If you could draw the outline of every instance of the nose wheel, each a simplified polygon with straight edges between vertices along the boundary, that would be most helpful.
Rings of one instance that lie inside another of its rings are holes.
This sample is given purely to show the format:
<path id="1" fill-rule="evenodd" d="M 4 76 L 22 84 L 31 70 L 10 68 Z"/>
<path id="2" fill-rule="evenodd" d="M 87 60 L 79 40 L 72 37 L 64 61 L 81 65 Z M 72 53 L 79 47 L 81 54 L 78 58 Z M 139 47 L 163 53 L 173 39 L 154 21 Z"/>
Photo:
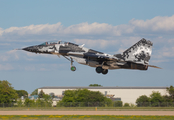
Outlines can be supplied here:
<path id="1" fill-rule="evenodd" d="M 71 71 L 75 71 L 76 69 L 76 67 L 75 66 L 71 66 L 70 70 L 71 68 Z"/>

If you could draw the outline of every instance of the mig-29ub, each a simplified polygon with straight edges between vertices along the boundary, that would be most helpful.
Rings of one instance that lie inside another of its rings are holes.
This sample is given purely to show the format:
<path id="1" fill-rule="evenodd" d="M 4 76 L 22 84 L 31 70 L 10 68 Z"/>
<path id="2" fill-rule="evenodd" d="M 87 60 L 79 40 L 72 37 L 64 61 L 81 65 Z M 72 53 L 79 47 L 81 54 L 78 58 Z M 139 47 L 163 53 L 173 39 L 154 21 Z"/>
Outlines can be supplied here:
<path id="1" fill-rule="evenodd" d="M 95 67 L 97 73 L 107 74 L 108 73 L 108 69 L 128 69 L 147 70 L 149 67 L 160 68 L 152 65 L 149 65 L 149 60 L 152 52 L 152 48 L 153 44 L 151 41 L 147 41 L 147 40 L 143 38 L 138 42 L 128 49 L 122 53 L 120 54 L 109 55 L 102 52 L 97 51 L 90 49 L 84 47 L 84 43 L 83 45 L 79 45 L 69 42 L 64 42 L 60 41 L 56 42 L 46 42 L 42 44 L 28 47 L 21 49 L 23 50 L 35 53 L 50 54 L 54 54 L 60 56 L 60 55 L 64 57 L 71 62 L 71 70 L 75 72 L 76 68 L 73 64 L 74 60 L 79 63 L 93 67 Z"/>

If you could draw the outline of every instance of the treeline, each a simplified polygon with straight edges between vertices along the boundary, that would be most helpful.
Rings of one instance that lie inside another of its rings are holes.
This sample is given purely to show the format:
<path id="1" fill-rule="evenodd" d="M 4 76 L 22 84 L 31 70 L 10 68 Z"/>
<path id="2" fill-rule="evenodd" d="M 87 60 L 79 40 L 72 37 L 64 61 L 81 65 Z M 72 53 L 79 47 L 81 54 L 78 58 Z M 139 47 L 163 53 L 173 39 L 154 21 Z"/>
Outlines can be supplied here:
<path id="1" fill-rule="evenodd" d="M 138 98 L 137 99 L 136 101 L 137 107 L 149 107 L 147 106 L 155 107 L 162 106 L 160 107 L 167 106 L 174 106 L 174 87 L 172 86 L 168 87 L 166 89 L 167 92 L 167 95 L 162 96 L 161 93 L 157 92 L 152 92 L 152 93 L 149 97 L 145 95 L 143 95 Z"/>
<path id="2" fill-rule="evenodd" d="M 15 90 L 7 80 L 3 80 L 1 81 L 0 79 L 0 107 L 8 107 L 19 106 L 23 107 L 21 106 L 33 107 L 35 106 L 40 107 L 42 106 L 47 107 L 51 107 L 52 105 L 52 99 L 55 97 L 52 95 L 48 95 L 46 94 L 42 91 L 39 93 L 38 98 L 37 100 L 30 100 L 28 97 L 28 92 L 24 90 Z M 34 92 L 33 90 L 33 94 L 37 94 L 37 88 Z M 22 98 L 21 100 L 22 95 L 25 100 L 22 100 Z"/>
<path id="3" fill-rule="evenodd" d="M 14 89 L 8 81 L 4 80 L 2 81 L 0 81 L 0 103 L 11 103 L 16 102 L 17 98 L 18 98 L 18 94 L 17 94 L 15 89 L 14 91 Z"/>
<path id="4" fill-rule="evenodd" d="M 0 103 L 14 103 L 18 100 L 17 99 L 22 97 L 23 96 L 24 98 L 28 98 L 28 92 L 24 90 L 15 90 L 7 80 L 3 80 L 2 82 L 0 79 Z"/>
<path id="5" fill-rule="evenodd" d="M 28 98 L 25 99 L 24 104 L 23 102 L 20 98 L 19 102 L 18 100 L 16 106 L 21 107 L 52 107 L 52 105 L 53 101 L 52 103 L 53 96 L 46 94 L 42 91 L 41 91 L 38 96 L 38 99 L 36 100 L 34 99 L 32 100 Z"/>
<path id="6" fill-rule="evenodd" d="M 64 96 L 61 101 L 60 100 L 57 104 L 57 106 L 63 106 L 67 107 L 69 106 L 74 107 L 79 106 L 79 103 L 81 103 L 80 105 L 81 107 L 86 106 L 95 106 L 96 104 L 100 104 L 100 106 L 111 106 L 112 104 L 112 100 L 104 96 L 101 92 L 97 91 L 91 91 L 87 89 L 79 89 L 75 90 L 67 90 L 64 92 Z"/>
<path id="7" fill-rule="evenodd" d="M 122 101 L 113 101 L 102 94 L 101 92 L 97 91 L 91 91 L 87 89 L 79 89 L 75 90 L 67 90 L 64 92 L 64 96 L 57 104 L 58 107 L 64 106 L 65 107 L 90 107 L 94 106 L 107 107 L 123 107 L 121 106 L 128 107 L 134 107 L 135 105 L 134 104 L 124 103 L 124 106 Z M 38 95 L 38 99 L 36 100 L 32 100 L 28 98 L 28 94 L 27 91 L 23 90 L 15 90 L 7 80 L 2 80 L 4 81 L 0 81 L 0 107 L 4 106 L 12 105 L 19 106 L 36 107 L 34 106 L 41 107 L 51 107 L 53 102 L 53 98 L 55 98 L 54 94 L 49 94 L 51 95 L 46 94 L 42 91 L 38 94 L 38 90 L 39 89 L 37 89 L 32 92 L 32 96 L 33 95 L 39 94 Z M 167 88 L 166 87 L 167 95 L 162 96 L 161 93 L 157 92 L 152 92 L 152 93 L 149 97 L 145 95 L 140 96 L 136 101 L 136 106 L 138 107 L 145 107 L 149 106 L 153 107 L 174 106 L 174 87 L 172 86 L 171 86 Z M 89 86 L 100 86 L 102 85 L 94 84 Z M 25 100 L 20 99 L 21 97 L 22 95 Z"/>

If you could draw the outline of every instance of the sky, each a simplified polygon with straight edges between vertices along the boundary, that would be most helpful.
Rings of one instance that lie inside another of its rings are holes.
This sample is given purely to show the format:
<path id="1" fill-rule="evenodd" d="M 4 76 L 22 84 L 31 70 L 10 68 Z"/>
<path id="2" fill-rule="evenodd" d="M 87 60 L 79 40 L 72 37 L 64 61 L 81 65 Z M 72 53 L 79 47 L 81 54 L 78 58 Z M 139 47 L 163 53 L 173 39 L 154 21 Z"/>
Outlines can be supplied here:
<path id="1" fill-rule="evenodd" d="M 0 80 L 8 80 L 16 90 L 25 90 L 30 93 L 37 88 L 48 86 L 89 86 L 89 84 L 99 84 L 103 86 L 166 86 L 174 85 L 174 63 L 174 13 L 173 0 L 148 0 L 144 1 L 136 0 L 123 1 L 117 0 L 65 0 L 67 1 L 59 0 L 25 0 L 27 1 L 19 0 L 0 0 Z M 53 55 L 36 54 L 13 49 L 40 44 L 47 41 L 60 41 L 58 40 L 73 42 L 80 45 L 85 44 L 85 48 L 90 48 L 99 51 L 110 54 L 120 53 L 127 49 L 142 38 L 144 38 L 153 42 L 153 51 L 149 64 L 158 66 L 164 69 L 149 68 L 147 71 L 129 70 L 109 70 L 108 75 L 97 74 L 94 68 L 76 63 L 74 63 L 77 69 L 74 73 L 70 69 L 70 62 L 64 58 Z"/>

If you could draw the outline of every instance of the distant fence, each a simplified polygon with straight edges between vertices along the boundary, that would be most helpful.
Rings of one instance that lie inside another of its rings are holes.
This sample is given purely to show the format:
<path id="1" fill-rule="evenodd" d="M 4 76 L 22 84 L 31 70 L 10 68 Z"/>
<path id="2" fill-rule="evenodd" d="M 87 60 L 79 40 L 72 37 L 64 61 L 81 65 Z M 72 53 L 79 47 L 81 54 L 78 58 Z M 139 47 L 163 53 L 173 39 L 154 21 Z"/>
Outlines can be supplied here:
<path id="1" fill-rule="evenodd" d="M 57 107 L 111 107 L 114 106 L 110 103 L 104 102 L 59 102 L 61 103 L 57 103 Z"/>
<path id="2" fill-rule="evenodd" d="M 141 102 L 136 105 L 138 107 L 174 107 L 174 102 Z"/>
<path id="3" fill-rule="evenodd" d="M 108 102 L 110 103 L 104 102 L 58 102 L 57 105 L 53 106 L 52 103 L 43 103 L 37 104 L 39 103 L 25 104 L 9 103 L 10 104 L 4 103 L 0 103 L 0 108 L 11 107 L 174 107 L 174 102 L 141 102 L 136 104 L 128 103 L 124 103 L 123 105 L 121 101 L 116 101 L 112 103 Z"/>

